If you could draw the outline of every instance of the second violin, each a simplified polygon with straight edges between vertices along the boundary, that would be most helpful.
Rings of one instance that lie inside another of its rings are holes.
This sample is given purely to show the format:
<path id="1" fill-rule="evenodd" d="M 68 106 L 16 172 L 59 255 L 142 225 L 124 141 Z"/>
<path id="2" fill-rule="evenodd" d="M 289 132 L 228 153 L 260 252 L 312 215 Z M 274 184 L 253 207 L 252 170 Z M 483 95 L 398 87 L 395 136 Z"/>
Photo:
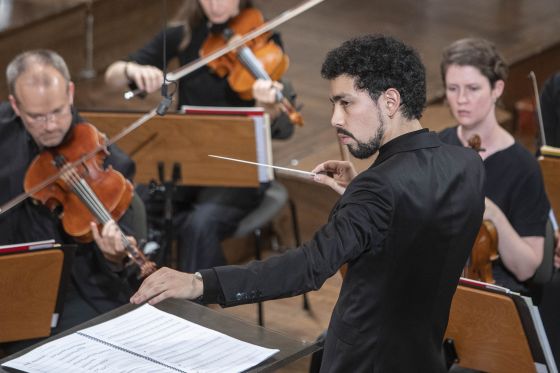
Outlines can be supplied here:
<path id="1" fill-rule="evenodd" d="M 276 81 L 280 79 L 289 66 L 289 59 L 280 46 L 271 39 L 271 33 L 267 32 L 255 38 L 231 52 L 209 62 L 208 66 L 220 77 L 226 77 L 232 90 L 238 93 L 241 98 L 246 100 L 253 99 L 252 88 L 256 79 L 271 80 Z M 249 7 L 243 10 L 223 27 L 217 27 L 218 32 L 211 32 L 204 42 L 200 51 L 201 57 L 205 57 L 218 50 L 223 48 L 231 41 L 260 27 L 265 23 L 261 12 L 254 8 Z M 282 110 L 288 114 L 292 122 L 298 125 L 303 125 L 303 119 L 287 98 L 283 95 L 281 91 L 277 89 L 276 100 L 281 106 Z"/>

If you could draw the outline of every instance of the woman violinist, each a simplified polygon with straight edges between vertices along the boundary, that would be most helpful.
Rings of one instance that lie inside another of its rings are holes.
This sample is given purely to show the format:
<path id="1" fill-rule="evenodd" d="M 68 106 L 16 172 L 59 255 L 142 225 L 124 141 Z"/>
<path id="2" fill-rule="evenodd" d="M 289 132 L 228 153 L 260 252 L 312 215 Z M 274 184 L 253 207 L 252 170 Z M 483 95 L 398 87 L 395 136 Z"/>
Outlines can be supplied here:
<path id="1" fill-rule="evenodd" d="M 441 139 L 448 143 L 464 146 L 468 146 L 469 141 L 475 135 L 479 135 L 481 148 L 479 153 L 483 160 L 486 172 L 486 206 L 484 219 L 493 222 L 497 232 L 499 260 L 493 264 L 493 277 L 497 284 L 525 294 L 529 291 L 526 281 L 534 275 L 543 258 L 543 249 L 546 223 L 550 206 L 544 190 L 543 180 L 539 166 L 532 154 L 515 141 L 512 135 L 500 126 L 497 120 L 495 111 L 497 102 L 503 92 L 507 75 L 507 66 L 493 44 L 483 39 L 462 39 L 451 44 L 444 50 L 441 65 L 441 72 L 445 88 L 447 102 L 458 125 L 444 130 L 440 134 Z"/>
<path id="2" fill-rule="evenodd" d="M 164 36 L 166 37 L 167 60 L 177 58 L 181 66 L 200 58 L 206 42 L 211 36 L 222 33 L 225 28 L 229 27 L 230 22 L 237 22 L 243 10 L 254 9 L 249 1 L 239 0 L 201 0 L 199 1 L 186 1 L 179 14 L 180 25 L 169 27 L 141 49 L 130 55 L 127 61 L 117 61 L 108 67 L 105 78 L 110 85 L 123 88 L 130 84 L 149 92 L 157 91 L 163 82 L 162 63 Z M 231 235 L 235 230 L 240 219 L 257 206 L 262 196 L 263 189 L 245 188 L 205 187 L 201 188 L 186 188 L 178 192 L 180 201 L 175 205 L 176 219 L 175 231 L 177 235 L 179 252 L 179 270 L 193 272 L 199 269 L 225 264 L 221 246 L 221 241 Z M 273 138 L 289 138 L 293 131 L 293 125 L 288 116 L 281 111 L 275 103 L 276 90 L 282 86 L 271 81 L 257 80 L 252 87 L 253 100 L 244 98 L 230 86 L 227 75 L 223 76 L 207 65 L 180 79 L 178 89 L 178 105 L 221 106 L 263 106 L 271 115 L 271 130 Z M 273 34 L 272 41 L 280 46 L 280 40 L 277 34 Z M 294 94 L 285 94 L 287 98 Z"/>
<path id="3" fill-rule="evenodd" d="M 68 69 L 63 59 L 54 52 L 46 50 L 24 52 L 12 60 L 7 69 L 7 81 L 9 88 L 9 101 L 0 104 L 0 152 L 2 160 L 0 167 L 0 182 L 2 186 L 0 205 L 23 193 L 27 170 L 35 157 L 46 149 L 53 149 L 64 143 L 78 124 L 83 121 L 73 109 L 74 84 L 70 80 Z M 122 266 L 126 255 L 119 236 L 120 232 L 114 221 L 110 221 L 99 232 L 95 224 L 91 224 L 95 243 L 78 245 L 71 273 L 72 280 L 67 291 L 64 312 L 57 331 L 65 329 L 126 303 L 136 281 L 130 274 L 129 268 Z M 63 231 L 60 219 L 45 206 L 28 199 L 0 215 L 0 245 L 53 239 L 59 243 L 76 243 Z M 115 147 L 111 146 L 107 161 L 130 178 L 134 171 L 134 163 Z M 126 213 L 121 222 L 125 222 L 128 218 Z"/>

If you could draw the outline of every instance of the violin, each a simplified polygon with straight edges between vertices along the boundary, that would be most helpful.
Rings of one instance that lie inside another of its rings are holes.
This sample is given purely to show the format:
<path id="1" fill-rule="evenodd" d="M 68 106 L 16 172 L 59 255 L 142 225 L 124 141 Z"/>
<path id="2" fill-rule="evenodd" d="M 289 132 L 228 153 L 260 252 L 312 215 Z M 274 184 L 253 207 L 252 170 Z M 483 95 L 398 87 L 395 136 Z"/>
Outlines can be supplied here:
<path id="1" fill-rule="evenodd" d="M 497 247 L 498 247 L 498 242 L 497 231 L 493 223 L 489 220 L 484 220 L 480 228 L 472 249 L 471 254 L 463 270 L 462 277 L 493 284 L 495 283 L 492 272 L 492 262 L 499 258 Z"/>
<path id="2" fill-rule="evenodd" d="M 478 152 L 486 151 L 485 150 L 485 149 L 481 147 L 481 139 L 479 135 L 478 134 L 474 134 L 467 140 L 468 144 L 469 147 Z"/>
<path id="3" fill-rule="evenodd" d="M 480 228 L 476 238 L 468 260 L 463 270 L 462 276 L 471 279 L 488 283 L 495 283 L 492 272 L 492 262 L 499 258 L 498 251 L 498 240 L 496 226 L 489 220 L 484 220 Z M 468 146 L 478 152 L 486 150 L 481 147 L 481 139 L 479 135 L 475 134 L 468 139 Z"/>
<path id="4" fill-rule="evenodd" d="M 93 125 L 86 123 L 76 124 L 70 131 L 67 140 L 57 147 L 45 149 L 34 159 L 28 168 L 24 180 L 24 191 L 33 191 L 31 197 L 54 212 L 61 208 L 63 212 L 60 217 L 64 231 L 81 243 L 91 242 L 93 238 L 90 222 L 96 220 L 101 226 L 113 219 L 117 221 L 123 216 L 131 202 L 133 195 L 133 186 L 122 174 L 110 167 L 104 168 L 103 163 L 108 153 L 105 146 L 105 137 Z M 129 257 L 140 267 L 140 276 L 144 277 L 155 271 L 155 265 L 121 232 L 121 239 Z M 56 180 L 38 191 L 34 191 L 38 185 L 54 175 L 60 175 Z M 75 161 L 95 149 L 106 149 L 97 153 L 92 157 L 78 162 L 78 166 L 74 166 Z"/>
<path id="5" fill-rule="evenodd" d="M 220 77 L 226 77 L 230 88 L 237 93 L 242 99 L 247 100 L 253 99 L 252 92 L 252 87 L 256 79 L 271 80 L 277 81 L 282 76 L 289 66 L 289 58 L 275 42 L 270 39 L 270 32 L 265 32 L 232 51 L 207 63 L 208 67 Z M 225 47 L 232 38 L 249 33 L 265 24 L 262 12 L 254 8 L 246 8 L 228 22 L 227 26 L 220 33 L 211 32 L 204 42 L 200 51 L 201 57 L 205 57 Z M 284 97 L 281 91 L 276 91 L 276 100 L 280 105 L 281 109 L 289 116 L 291 121 L 299 126 L 303 125 L 303 119 L 288 99 Z"/>
<path id="6" fill-rule="evenodd" d="M 301 4 L 291 9 L 285 11 L 275 18 L 257 27 L 237 38 L 231 38 L 229 42 L 225 43 L 223 47 L 216 50 L 203 57 L 182 66 L 166 75 L 166 81 L 174 82 L 206 65 L 214 60 L 223 56 L 241 47 L 245 44 L 296 16 L 326 0 L 306 0 Z M 124 98 L 128 100 L 132 98 L 147 93 L 139 88 L 135 90 L 124 92 Z M 281 109 L 286 111 L 288 115 L 298 113 L 294 110 L 290 109 L 289 100 L 281 100 Z M 304 123 L 296 117 L 291 120 L 295 123 Z M 0 213 L 3 211 L 0 206 Z"/>

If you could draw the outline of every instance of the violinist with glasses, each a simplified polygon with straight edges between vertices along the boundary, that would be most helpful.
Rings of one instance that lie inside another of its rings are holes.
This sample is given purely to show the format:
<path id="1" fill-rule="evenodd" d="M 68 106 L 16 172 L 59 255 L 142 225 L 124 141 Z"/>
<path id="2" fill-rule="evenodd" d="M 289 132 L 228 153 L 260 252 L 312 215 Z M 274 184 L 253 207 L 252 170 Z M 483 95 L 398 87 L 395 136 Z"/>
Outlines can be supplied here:
<path id="1" fill-rule="evenodd" d="M 533 277 L 543 259 L 544 238 L 550 205 L 545 193 L 543 180 L 540 168 L 534 156 L 514 139 L 498 122 L 496 115 L 496 104 L 504 91 L 508 68 L 504 60 L 492 43 L 484 39 L 468 38 L 455 41 L 444 50 L 441 65 L 441 72 L 446 94 L 446 99 L 452 114 L 457 122 L 456 126 L 443 130 L 439 135 L 444 142 L 461 146 L 469 146 L 469 142 L 476 138 L 480 144 L 479 154 L 483 161 L 486 170 L 484 219 L 492 222 L 497 233 L 499 259 L 492 264 L 493 277 L 496 284 L 524 294 L 530 293 L 528 281 Z"/>
<path id="2" fill-rule="evenodd" d="M 117 61 L 110 65 L 105 74 L 106 83 L 116 88 L 138 89 L 148 93 L 159 90 L 164 81 L 162 57 L 165 49 L 166 61 L 177 59 L 181 67 L 213 52 L 216 47 L 210 46 L 217 40 L 222 40 L 222 45 L 254 28 L 252 24 L 261 14 L 248 0 L 187 0 L 179 12 L 175 21 L 142 48 L 121 61 Z M 174 230 L 178 242 L 179 270 L 192 272 L 200 269 L 227 264 L 220 243 L 234 233 L 240 220 L 258 205 L 263 196 L 265 185 L 259 188 L 219 187 L 178 187 L 174 196 Z M 177 103 L 179 108 L 183 105 L 233 107 L 261 106 L 270 114 L 272 139 L 287 139 L 293 134 L 294 122 L 277 100 L 278 94 L 283 88 L 283 96 L 293 101 L 295 97 L 288 84 L 266 79 L 252 79 L 250 83 L 240 84 L 246 88 L 238 90 L 236 77 L 238 61 L 229 54 L 209 64 L 178 80 Z M 264 48 L 280 52 L 278 69 L 283 70 L 287 67 L 286 57 L 282 53 L 282 44 L 277 33 L 266 35 L 262 44 Z M 267 71 L 273 80 L 277 71 Z"/>
<path id="3" fill-rule="evenodd" d="M 7 67 L 7 81 L 9 89 L 9 102 L 0 102 L 0 152 L 2 160 L 0 167 L 0 205 L 4 206 L 24 192 L 24 183 L 30 176 L 30 165 L 43 154 L 55 153 L 75 136 L 76 127 L 86 126 L 73 106 L 75 86 L 71 80 L 67 66 L 61 56 L 51 50 L 34 50 L 17 55 Z M 89 239 L 78 240 L 65 231 L 60 218 L 65 214 L 70 220 L 76 221 L 69 211 L 54 210 L 30 197 L 8 209 L 2 209 L 0 216 L 0 245 L 15 244 L 53 239 L 58 243 L 80 243 L 77 248 L 71 272 L 72 280 L 67 291 L 62 318 L 55 332 L 71 327 L 126 303 L 138 280 L 127 265 L 127 254 L 123 245 L 122 232 L 113 218 L 98 228 L 99 222 L 92 218 L 86 221 Z M 111 145 L 105 163 L 122 172 L 129 179 L 133 177 L 135 168 L 133 161 L 115 146 Z M 132 229 L 132 213 L 128 210 L 119 222 L 131 242 L 135 242 Z M 53 190 L 48 187 L 43 190 Z"/>

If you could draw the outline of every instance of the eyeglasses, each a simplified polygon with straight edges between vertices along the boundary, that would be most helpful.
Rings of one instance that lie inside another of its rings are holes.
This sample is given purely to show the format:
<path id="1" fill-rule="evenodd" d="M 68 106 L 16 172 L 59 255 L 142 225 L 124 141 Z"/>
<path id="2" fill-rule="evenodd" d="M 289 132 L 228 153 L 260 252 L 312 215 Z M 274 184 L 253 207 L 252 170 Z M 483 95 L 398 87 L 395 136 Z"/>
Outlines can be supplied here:
<path id="1" fill-rule="evenodd" d="M 31 122 L 34 124 L 45 124 L 50 121 L 54 121 L 69 114 L 71 105 L 68 104 L 49 113 L 43 114 L 32 114 L 25 111 L 19 108 L 20 112 L 26 116 L 29 122 Z"/>

